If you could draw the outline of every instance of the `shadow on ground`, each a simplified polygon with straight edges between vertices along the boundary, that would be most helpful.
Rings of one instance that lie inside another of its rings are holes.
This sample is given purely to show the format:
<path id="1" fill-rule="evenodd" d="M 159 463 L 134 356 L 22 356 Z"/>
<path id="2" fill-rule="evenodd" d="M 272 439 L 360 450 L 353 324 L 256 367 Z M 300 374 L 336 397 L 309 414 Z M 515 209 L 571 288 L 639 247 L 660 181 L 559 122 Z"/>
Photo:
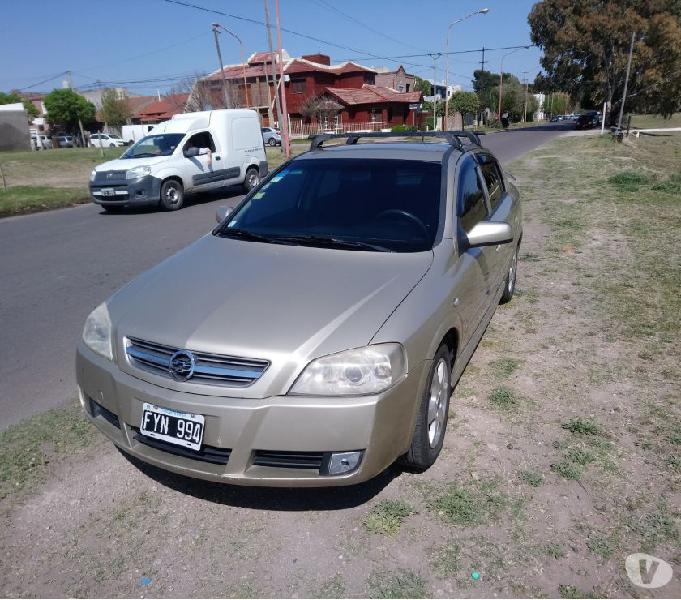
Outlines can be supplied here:
<path id="1" fill-rule="evenodd" d="M 380 474 L 369 481 L 352 486 L 342 487 L 310 488 L 250 487 L 206 481 L 175 474 L 143 462 L 138 459 L 119 450 L 123 457 L 143 473 L 160 484 L 181 493 L 218 504 L 242 508 L 277 511 L 330 511 L 351 508 L 365 504 L 385 488 L 391 481 L 403 472 L 397 465 L 392 465 Z"/>

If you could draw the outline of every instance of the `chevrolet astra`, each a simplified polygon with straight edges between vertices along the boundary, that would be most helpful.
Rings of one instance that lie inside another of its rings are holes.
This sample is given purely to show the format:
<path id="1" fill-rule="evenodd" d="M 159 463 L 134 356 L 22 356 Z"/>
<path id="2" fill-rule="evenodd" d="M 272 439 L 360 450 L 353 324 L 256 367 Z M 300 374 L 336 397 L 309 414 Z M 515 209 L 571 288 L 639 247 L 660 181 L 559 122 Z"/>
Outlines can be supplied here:
<path id="1" fill-rule="evenodd" d="M 77 352 L 76 369 L 81 403 L 92 422 L 126 454 L 166 470 L 193 477 L 244 485 L 293 486 L 351 485 L 373 477 L 397 460 L 412 470 L 423 471 L 435 462 L 443 446 L 451 393 L 500 302 L 510 301 L 515 288 L 517 259 L 522 230 L 519 196 L 492 154 L 469 132 L 430 132 L 388 139 L 388 134 L 317 135 L 309 150 L 271 173 L 230 212 L 223 210 L 215 230 L 131 282 L 94 310 L 87 319 Z"/>

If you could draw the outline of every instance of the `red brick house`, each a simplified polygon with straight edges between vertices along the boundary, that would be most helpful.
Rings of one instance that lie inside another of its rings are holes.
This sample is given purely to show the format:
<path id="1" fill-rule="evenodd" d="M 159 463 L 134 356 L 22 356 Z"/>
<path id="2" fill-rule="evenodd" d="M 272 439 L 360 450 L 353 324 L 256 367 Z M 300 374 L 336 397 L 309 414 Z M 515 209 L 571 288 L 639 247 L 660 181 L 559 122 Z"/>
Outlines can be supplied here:
<path id="1" fill-rule="evenodd" d="M 284 84 L 288 114 L 294 133 L 306 134 L 306 126 L 315 125 L 322 128 L 369 128 L 376 129 L 401 124 L 409 125 L 418 124 L 417 106 L 423 97 L 420 92 L 400 93 L 393 89 L 375 85 L 376 71 L 370 68 L 351 61 L 332 65 L 329 56 L 322 54 L 313 54 L 292 58 L 283 50 Z M 280 66 L 275 52 L 274 59 L 268 52 L 254 53 L 244 64 L 226 66 L 224 71 L 231 103 L 239 107 L 253 107 L 259 111 L 265 125 L 268 120 L 268 104 L 273 107 L 275 85 L 271 75 L 274 68 L 278 84 Z M 222 74 L 218 71 L 208 76 L 204 81 L 209 97 L 222 102 Z M 327 98 L 327 106 L 333 108 L 326 112 L 322 124 L 309 110 L 309 101 L 314 98 Z"/>
<path id="2" fill-rule="evenodd" d="M 145 106 L 138 114 L 139 122 L 143 124 L 148 123 L 158 123 L 170 119 L 173 115 L 184 112 L 185 107 L 189 96 L 190 95 L 186 93 L 168 95 Z"/>

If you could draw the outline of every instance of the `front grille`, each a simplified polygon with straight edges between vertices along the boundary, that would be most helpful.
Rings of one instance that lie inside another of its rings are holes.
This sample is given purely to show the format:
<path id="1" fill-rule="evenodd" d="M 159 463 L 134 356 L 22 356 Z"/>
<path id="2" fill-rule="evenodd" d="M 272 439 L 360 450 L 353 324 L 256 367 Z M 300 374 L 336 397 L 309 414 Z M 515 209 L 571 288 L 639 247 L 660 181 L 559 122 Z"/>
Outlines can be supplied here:
<path id="1" fill-rule="evenodd" d="M 269 361 L 260 359 L 251 359 L 193 351 L 188 351 L 194 356 L 194 366 L 193 373 L 187 382 L 228 387 L 246 387 L 258 380 L 270 365 Z M 165 377 L 172 378 L 169 369 L 172 356 L 181 349 L 129 337 L 126 340 L 126 353 L 130 362 L 136 367 Z"/>
<path id="2" fill-rule="evenodd" d="M 126 182 L 126 170 L 111 170 L 109 171 L 96 171 L 95 178 L 93 183 L 101 185 L 120 183 L 121 181 Z"/>
<path id="3" fill-rule="evenodd" d="M 231 449 L 226 449 L 203 445 L 200 451 L 196 451 L 191 449 L 178 446 L 142 435 L 137 427 L 130 427 L 135 432 L 134 439 L 143 444 L 156 449 L 172 454 L 214 464 L 224 465 L 228 464 L 231 453 Z"/>
<path id="4" fill-rule="evenodd" d="M 320 452 L 304 452 L 282 451 L 257 450 L 254 452 L 253 465 L 281 468 L 304 469 L 312 469 L 321 470 L 323 465 L 328 459 L 328 453 Z"/>

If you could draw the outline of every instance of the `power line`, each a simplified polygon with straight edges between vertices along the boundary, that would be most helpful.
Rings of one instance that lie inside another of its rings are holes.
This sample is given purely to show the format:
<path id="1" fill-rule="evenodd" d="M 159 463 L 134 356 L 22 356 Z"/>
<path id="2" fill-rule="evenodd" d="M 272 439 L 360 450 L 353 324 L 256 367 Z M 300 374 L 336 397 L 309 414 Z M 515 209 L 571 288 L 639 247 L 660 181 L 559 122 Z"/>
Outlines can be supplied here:
<path id="1" fill-rule="evenodd" d="M 167 3 L 178 5 L 208 13 L 215 14 L 268 28 L 267 25 L 262 21 L 255 19 L 221 11 L 216 9 L 209 8 L 181 0 L 161 0 Z M 367 55 L 372 58 L 383 60 L 390 60 L 393 62 L 399 62 L 398 60 L 394 60 L 381 57 L 365 51 L 326 40 L 283 27 L 280 29 L 289 34 L 305 39 L 326 45 L 349 51 L 356 54 L 362 54 Z M 423 65 L 404 62 L 410 66 L 423 67 Z"/>
<path id="2" fill-rule="evenodd" d="M 28 90 L 32 88 L 36 87 L 65 75 L 68 71 L 64 71 L 57 74 L 53 76 L 35 83 L 28 86 L 23 86 L 25 87 L 20 88 L 20 91 Z"/>

